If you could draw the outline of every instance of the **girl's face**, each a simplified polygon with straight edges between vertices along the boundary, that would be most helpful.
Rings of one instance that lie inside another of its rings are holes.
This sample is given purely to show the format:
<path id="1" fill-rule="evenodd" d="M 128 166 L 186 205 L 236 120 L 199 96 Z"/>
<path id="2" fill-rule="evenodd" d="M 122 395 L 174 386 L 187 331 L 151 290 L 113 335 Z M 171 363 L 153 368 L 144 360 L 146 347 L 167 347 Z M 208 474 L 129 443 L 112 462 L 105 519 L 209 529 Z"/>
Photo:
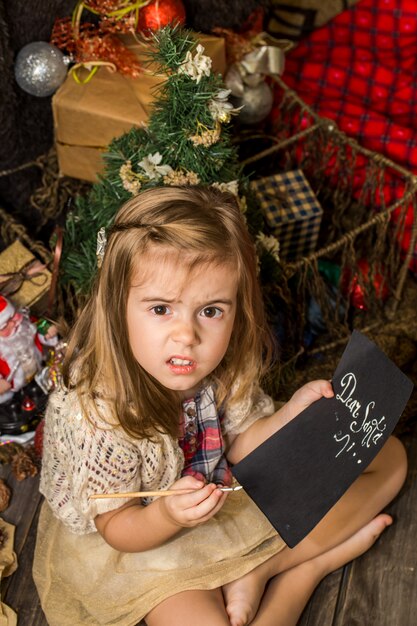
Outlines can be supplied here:
<path id="1" fill-rule="evenodd" d="M 236 310 L 237 288 L 237 271 L 229 264 L 218 265 L 214 263 L 202 264 L 190 271 L 182 266 L 178 259 L 165 256 L 152 258 L 147 262 L 145 275 L 138 270 L 134 273 L 127 304 L 127 322 L 130 346 L 137 361 L 146 371 L 168 389 L 179 391 L 183 397 L 190 397 L 197 391 L 200 382 L 216 368 L 225 355 L 232 333 Z"/>

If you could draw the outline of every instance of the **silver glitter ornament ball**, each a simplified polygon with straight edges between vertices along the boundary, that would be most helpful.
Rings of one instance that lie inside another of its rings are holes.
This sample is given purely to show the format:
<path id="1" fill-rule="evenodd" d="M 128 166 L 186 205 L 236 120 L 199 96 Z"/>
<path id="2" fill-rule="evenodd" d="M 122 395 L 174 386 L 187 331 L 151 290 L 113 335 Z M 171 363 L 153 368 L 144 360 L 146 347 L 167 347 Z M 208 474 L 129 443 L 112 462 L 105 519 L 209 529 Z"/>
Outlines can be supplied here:
<path id="1" fill-rule="evenodd" d="M 28 44 L 21 49 L 17 55 L 14 68 L 16 81 L 21 89 L 32 95 L 40 97 L 44 97 L 52 95 L 64 81 L 67 74 L 67 59 L 58 48 L 46 42 L 39 41 Z"/>
<path id="2" fill-rule="evenodd" d="M 271 110 L 273 105 L 273 94 L 270 86 L 266 83 L 263 75 L 259 73 L 245 73 L 237 64 L 233 64 L 229 69 L 225 77 L 225 85 L 231 92 L 229 98 L 234 107 L 238 108 L 241 107 L 238 118 L 240 123 L 245 124 L 256 124 L 262 121 L 267 117 Z"/>
<path id="3" fill-rule="evenodd" d="M 245 84 L 242 96 L 236 99 L 235 106 L 241 106 L 242 108 L 239 114 L 239 121 L 243 124 L 256 124 L 264 120 L 271 111 L 273 103 L 273 96 L 272 91 L 269 85 L 263 81 L 252 87 Z"/>

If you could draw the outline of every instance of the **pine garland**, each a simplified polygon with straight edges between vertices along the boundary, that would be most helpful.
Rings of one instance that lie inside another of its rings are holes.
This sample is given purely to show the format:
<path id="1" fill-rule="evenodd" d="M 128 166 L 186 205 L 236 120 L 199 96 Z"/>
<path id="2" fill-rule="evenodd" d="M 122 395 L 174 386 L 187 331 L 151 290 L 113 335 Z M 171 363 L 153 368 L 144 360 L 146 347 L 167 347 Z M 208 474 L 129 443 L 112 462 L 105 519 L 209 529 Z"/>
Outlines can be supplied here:
<path id="1" fill-rule="evenodd" d="M 189 31 L 180 27 L 167 26 L 153 34 L 153 45 L 149 47 L 149 63 L 154 72 L 168 76 L 160 85 L 146 128 L 133 128 L 127 133 L 112 141 L 104 157 L 105 169 L 100 181 L 93 186 L 87 198 L 79 198 L 75 201 L 76 209 L 67 216 L 60 280 L 62 285 L 69 285 L 80 296 L 88 293 L 97 268 L 96 253 L 96 239 L 99 229 L 111 225 L 118 208 L 141 190 L 163 185 L 193 184 L 224 185 L 236 194 L 246 215 L 249 229 L 255 238 L 263 228 L 263 220 L 251 199 L 247 179 L 243 176 L 236 149 L 231 142 L 230 124 L 231 116 L 239 112 L 226 100 L 229 92 L 225 89 L 221 75 L 211 72 L 211 61 Z M 257 239 L 261 257 L 269 257 L 269 264 L 275 253 L 262 234 Z"/>

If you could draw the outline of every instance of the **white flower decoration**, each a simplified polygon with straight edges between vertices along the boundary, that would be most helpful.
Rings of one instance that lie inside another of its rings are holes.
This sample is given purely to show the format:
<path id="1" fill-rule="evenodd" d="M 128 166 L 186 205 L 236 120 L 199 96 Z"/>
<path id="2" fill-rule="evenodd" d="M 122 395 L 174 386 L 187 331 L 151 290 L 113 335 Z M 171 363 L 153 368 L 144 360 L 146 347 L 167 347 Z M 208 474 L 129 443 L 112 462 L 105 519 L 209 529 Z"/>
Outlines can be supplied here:
<path id="1" fill-rule="evenodd" d="M 209 100 L 208 105 L 209 110 L 214 120 L 219 122 L 226 123 L 230 121 L 231 115 L 239 113 L 239 112 L 242 107 L 234 108 L 232 104 L 227 100 L 232 90 L 223 89 L 218 91 L 218 92 L 213 98 Z"/>
<path id="2" fill-rule="evenodd" d="M 155 152 L 157 153 L 147 155 L 143 160 L 139 162 L 139 166 L 144 170 L 147 177 L 152 180 L 161 178 L 162 177 L 173 171 L 170 165 L 160 165 L 162 160 L 162 156 L 159 152 Z"/>
<path id="3" fill-rule="evenodd" d="M 212 62 L 211 58 L 203 54 L 204 48 L 201 44 L 197 44 L 196 53 L 193 58 L 191 50 L 187 52 L 184 63 L 179 67 L 178 72 L 187 74 L 191 79 L 196 81 L 198 84 L 203 76 L 210 76 Z"/>
<path id="4" fill-rule="evenodd" d="M 239 191 L 238 187 L 238 183 L 237 179 L 232 181 L 219 183 L 216 182 L 211 185 L 216 188 L 217 188 L 221 191 L 226 191 L 231 193 L 236 196 L 238 196 Z"/>
<path id="5" fill-rule="evenodd" d="M 262 232 L 259 232 L 256 237 L 256 241 L 257 247 L 261 247 L 268 251 L 277 262 L 280 260 L 279 255 L 279 243 L 275 236 L 270 235 L 266 235 Z"/>

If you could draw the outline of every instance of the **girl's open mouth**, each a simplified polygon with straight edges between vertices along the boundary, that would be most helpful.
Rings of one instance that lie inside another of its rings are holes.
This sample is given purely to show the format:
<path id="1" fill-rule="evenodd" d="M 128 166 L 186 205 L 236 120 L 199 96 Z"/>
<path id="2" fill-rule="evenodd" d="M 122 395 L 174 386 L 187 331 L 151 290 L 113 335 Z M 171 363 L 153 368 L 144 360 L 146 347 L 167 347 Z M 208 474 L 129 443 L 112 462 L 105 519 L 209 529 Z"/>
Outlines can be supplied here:
<path id="1" fill-rule="evenodd" d="M 197 365 L 196 362 L 190 359 L 177 357 L 171 357 L 167 362 L 168 365 L 171 371 L 178 374 L 187 374 L 191 373 L 195 370 Z"/>

